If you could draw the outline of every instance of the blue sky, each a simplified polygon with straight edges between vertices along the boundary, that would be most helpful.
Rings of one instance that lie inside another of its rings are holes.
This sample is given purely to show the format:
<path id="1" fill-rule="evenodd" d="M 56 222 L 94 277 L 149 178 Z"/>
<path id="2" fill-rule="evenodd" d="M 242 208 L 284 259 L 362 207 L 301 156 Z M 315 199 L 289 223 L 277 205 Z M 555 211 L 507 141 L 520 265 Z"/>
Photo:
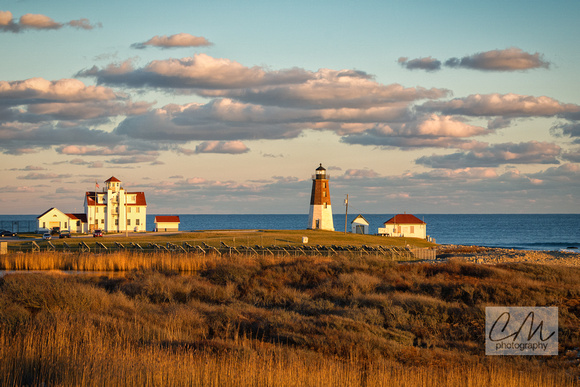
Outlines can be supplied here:
<path id="1" fill-rule="evenodd" d="M 363 213 L 578 213 L 580 201 L 580 79 L 577 75 L 580 52 L 577 47 L 579 3 L 575 1 L 538 2 L 404 1 L 257 1 L 87 2 L 82 1 L 4 1 L 0 7 L 0 41 L 3 53 L 0 67 L 0 214 L 36 214 L 54 206 L 65 211 L 81 211 L 83 192 L 114 175 L 130 190 L 146 192 L 150 213 L 307 213 L 312 172 L 322 162 L 331 175 L 331 193 L 336 214 L 343 211 L 342 202 L 347 193 L 353 210 Z"/>

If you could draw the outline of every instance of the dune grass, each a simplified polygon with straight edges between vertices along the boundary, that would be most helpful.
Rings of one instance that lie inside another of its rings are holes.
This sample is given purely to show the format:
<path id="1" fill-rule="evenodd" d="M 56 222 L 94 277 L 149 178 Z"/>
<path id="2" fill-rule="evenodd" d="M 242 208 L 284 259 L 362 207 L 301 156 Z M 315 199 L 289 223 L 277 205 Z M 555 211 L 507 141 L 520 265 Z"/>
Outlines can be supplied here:
<path id="1" fill-rule="evenodd" d="M 579 269 L 522 264 L 485 267 L 454 261 L 435 265 L 425 264 L 400 265 L 371 257 L 257 257 L 207 257 L 196 271 L 181 276 L 175 271 L 137 268 L 114 276 L 22 273 L 10 274 L 0 279 L 0 385 L 153 385 L 392 386 L 433 386 L 561 386 L 578 384 L 580 345 L 580 273 Z M 485 305 L 540 305 L 559 306 L 559 357 L 485 357 L 483 335 Z"/>

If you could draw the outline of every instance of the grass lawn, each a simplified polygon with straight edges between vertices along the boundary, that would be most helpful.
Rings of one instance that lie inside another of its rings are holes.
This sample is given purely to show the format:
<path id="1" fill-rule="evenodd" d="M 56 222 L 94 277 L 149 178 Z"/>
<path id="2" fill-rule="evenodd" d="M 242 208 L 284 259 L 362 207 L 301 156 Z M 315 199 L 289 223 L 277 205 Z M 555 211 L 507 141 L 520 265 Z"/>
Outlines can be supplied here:
<path id="1" fill-rule="evenodd" d="M 415 247 L 435 247 L 435 244 L 422 239 L 413 238 L 384 237 L 372 235 L 364 235 L 332 231 L 312 230 L 211 230 L 213 231 L 164 233 L 131 233 L 126 237 L 124 233 L 116 234 L 107 234 L 102 238 L 85 237 L 81 239 L 79 234 L 70 239 L 64 239 L 52 238 L 51 243 L 56 246 L 61 246 L 65 242 L 70 245 L 77 244 L 82 240 L 90 246 L 98 242 L 102 243 L 106 246 L 112 246 L 117 242 L 124 244 L 136 243 L 143 244 L 153 243 L 164 244 L 168 242 L 179 244 L 186 242 L 193 244 L 204 242 L 212 246 L 219 246 L 222 242 L 231 246 L 252 245 L 301 245 L 304 236 L 308 238 L 307 244 L 314 246 L 319 245 L 360 246 L 364 245 L 375 246 L 392 246 L 403 247 L 408 245 Z M 11 244 L 30 243 L 30 239 L 26 238 L 19 241 L 10 241 Z M 39 241 L 39 245 L 48 244 L 44 241 Z"/>

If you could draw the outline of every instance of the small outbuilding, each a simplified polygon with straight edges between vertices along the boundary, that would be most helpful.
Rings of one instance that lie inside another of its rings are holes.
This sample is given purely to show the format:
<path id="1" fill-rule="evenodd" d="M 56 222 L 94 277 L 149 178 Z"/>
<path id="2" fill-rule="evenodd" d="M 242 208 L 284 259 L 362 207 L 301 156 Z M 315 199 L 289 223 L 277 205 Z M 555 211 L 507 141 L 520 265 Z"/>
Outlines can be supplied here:
<path id="1" fill-rule="evenodd" d="M 426 223 L 412 214 L 397 214 L 383 224 L 384 227 L 378 229 L 378 234 L 383 236 L 404 237 L 408 237 L 425 239 L 427 238 L 426 231 Z"/>
<path id="2" fill-rule="evenodd" d="M 355 234 L 369 234 L 369 223 L 363 216 L 359 214 L 351 223 L 351 232 Z"/>
<path id="3" fill-rule="evenodd" d="M 179 227 L 180 221 L 179 216 L 156 216 L 154 221 L 155 225 L 155 231 L 179 231 Z"/>

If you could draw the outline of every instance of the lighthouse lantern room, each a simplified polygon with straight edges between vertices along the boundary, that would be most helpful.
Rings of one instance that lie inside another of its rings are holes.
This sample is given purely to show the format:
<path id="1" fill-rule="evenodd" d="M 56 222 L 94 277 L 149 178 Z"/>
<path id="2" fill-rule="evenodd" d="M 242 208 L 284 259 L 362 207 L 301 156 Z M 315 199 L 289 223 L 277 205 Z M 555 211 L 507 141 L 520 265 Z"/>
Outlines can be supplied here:
<path id="1" fill-rule="evenodd" d="M 329 186 L 329 180 L 324 167 L 323 168 L 321 163 L 313 177 L 313 178 L 308 225 L 308 229 L 318 229 L 334 231 L 334 227 L 332 213 Z"/>

